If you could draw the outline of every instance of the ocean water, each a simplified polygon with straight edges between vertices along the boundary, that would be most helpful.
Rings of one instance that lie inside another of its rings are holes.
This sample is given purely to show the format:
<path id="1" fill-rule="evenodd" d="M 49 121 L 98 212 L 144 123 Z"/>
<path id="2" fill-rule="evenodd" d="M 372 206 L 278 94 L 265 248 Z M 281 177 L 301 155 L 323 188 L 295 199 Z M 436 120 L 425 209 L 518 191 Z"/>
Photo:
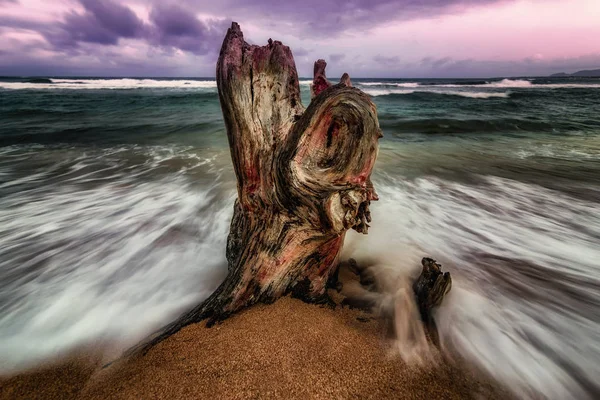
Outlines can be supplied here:
<path id="1" fill-rule="evenodd" d="M 442 343 L 513 389 L 520 397 L 595 398 L 600 392 L 600 119 L 600 80 L 530 78 L 475 80 L 393 80 L 353 79 L 355 85 L 374 97 L 384 135 L 373 179 L 381 201 L 372 205 L 373 223 L 368 236 L 349 234 L 344 253 L 375 262 L 402 278 L 418 273 L 421 256 L 436 257 L 453 276 L 453 288 L 437 315 Z M 13 373 L 86 343 L 111 342 L 131 343 L 208 296 L 226 274 L 225 243 L 235 195 L 235 183 L 214 79 L 131 79 L 57 78 L 33 81 L 25 78 L 1 78 L 0 83 L 0 361 L 0 373 Z M 301 80 L 303 103 L 309 104 L 309 80 Z"/>

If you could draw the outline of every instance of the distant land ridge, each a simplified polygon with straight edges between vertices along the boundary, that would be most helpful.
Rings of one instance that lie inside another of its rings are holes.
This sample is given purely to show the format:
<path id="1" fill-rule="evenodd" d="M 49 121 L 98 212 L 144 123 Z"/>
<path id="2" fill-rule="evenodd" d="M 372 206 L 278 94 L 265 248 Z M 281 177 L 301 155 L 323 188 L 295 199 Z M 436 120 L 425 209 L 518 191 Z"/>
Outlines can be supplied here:
<path id="1" fill-rule="evenodd" d="M 578 71 L 572 74 L 568 74 L 563 72 L 550 75 L 552 77 L 600 77 L 600 69 L 596 69 L 592 70 L 584 70 Z"/>

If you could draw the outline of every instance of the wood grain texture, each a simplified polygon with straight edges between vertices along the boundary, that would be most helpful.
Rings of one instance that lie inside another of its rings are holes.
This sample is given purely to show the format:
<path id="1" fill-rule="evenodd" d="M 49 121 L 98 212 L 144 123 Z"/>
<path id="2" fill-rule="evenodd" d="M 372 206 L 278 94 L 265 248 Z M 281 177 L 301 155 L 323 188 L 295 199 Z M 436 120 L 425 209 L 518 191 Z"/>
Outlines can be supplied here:
<path id="1" fill-rule="evenodd" d="M 337 267 L 346 231 L 352 229 L 367 234 L 370 219 L 369 204 L 377 198 L 370 177 L 378 153 L 378 139 L 382 136 L 375 106 L 368 95 L 351 85 L 350 77 L 346 73 L 339 84 L 333 85 L 325 78 L 326 61 L 320 60 L 315 63 L 312 101 L 306 110 L 301 102 L 298 76 L 291 50 L 280 42 L 270 40 L 266 46 L 248 45 L 239 26 L 235 21 L 225 37 L 217 64 L 217 83 L 237 184 L 238 197 L 235 203 L 227 244 L 228 275 L 219 288 L 204 302 L 133 350 L 147 349 L 189 324 L 209 318 L 209 324 L 223 319 L 242 308 L 258 302 L 270 302 L 288 293 L 309 302 L 327 302 L 326 290 L 327 282 Z"/>

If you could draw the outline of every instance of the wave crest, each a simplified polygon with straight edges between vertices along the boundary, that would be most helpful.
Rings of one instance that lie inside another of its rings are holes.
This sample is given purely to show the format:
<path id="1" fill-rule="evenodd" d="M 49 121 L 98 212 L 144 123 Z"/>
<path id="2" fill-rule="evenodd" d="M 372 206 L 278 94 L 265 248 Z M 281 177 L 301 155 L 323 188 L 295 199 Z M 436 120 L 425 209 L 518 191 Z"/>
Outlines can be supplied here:
<path id="1" fill-rule="evenodd" d="M 155 88 L 198 89 L 216 89 L 217 85 L 215 80 L 196 80 L 192 79 L 188 80 L 182 79 L 167 80 L 155 79 L 135 79 L 131 78 L 113 79 L 58 79 L 54 78 L 48 80 L 50 83 L 44 81 L 43 83 L 31 81 L 21 82 L 0 82 L 0 88 L 9 89 L 77 89 L 81 90 L 92 89 L 132 89 Z"/>
<path id="2" fill-rule="evenodd" d="M 505 92 L 465 91 L 451 91 L 429 90 L 425 90 L 421 89 L 417 90 L 405 90 L 383 89 L 373 89 L 375 90 L 366 89 L 365 92 L 374 97 L 380 96 L 395 95 L 427 94 L 457 96 L 475 99 L 502 98 L 509 98 L 511 93 L 509 91 Z"/>
<path id="3" fill-rule="evenodd" d="M 358 82 L 359 85 L 364 86 L 391 86 L 396 87 L 415 88 L 421 86 L 421 84 L 417 82 L 405 82 L 401 83 L 387 82 Z"/>

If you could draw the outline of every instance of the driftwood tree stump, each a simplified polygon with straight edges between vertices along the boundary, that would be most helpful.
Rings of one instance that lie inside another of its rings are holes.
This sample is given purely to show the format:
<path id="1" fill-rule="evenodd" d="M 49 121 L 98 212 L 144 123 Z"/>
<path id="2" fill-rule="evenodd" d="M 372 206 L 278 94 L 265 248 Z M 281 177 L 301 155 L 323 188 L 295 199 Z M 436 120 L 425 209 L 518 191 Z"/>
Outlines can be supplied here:
<path id="1" fill-rule="evenodd" d="M 268 45 L 262 47 L 246 43 L 239 25 L 234 22 L 228 31 L 221 49 L 216 72 L 218 89 L 236 177 L 238 193 L 227 243 L 228 275 L 218 289 L 204 302 L 142 344 L 140 349 L 145 350 L 189 324 L 206 319 L 212 324 L 243 308 L 258 302 L 271 302 L 288 293 L 309 302 L 325 302 L 327 281 L 337 266 L 346 231 L 352 229 L 366 234 L 370 220 L 369 206 L 371 201 L 377 199 L 370 177 L 378 150 L 378 139 L 382 136 L 375 107 L 368 95 L 351 86 L 350 79 L 346 73 L 339 84 L 331 85 L 325 77 L 325 60 L 315 62 L 313 99 L 306 110 L 301 102 L 298 76 L 291 50 L 280 42 L 269 40 Z"/>

